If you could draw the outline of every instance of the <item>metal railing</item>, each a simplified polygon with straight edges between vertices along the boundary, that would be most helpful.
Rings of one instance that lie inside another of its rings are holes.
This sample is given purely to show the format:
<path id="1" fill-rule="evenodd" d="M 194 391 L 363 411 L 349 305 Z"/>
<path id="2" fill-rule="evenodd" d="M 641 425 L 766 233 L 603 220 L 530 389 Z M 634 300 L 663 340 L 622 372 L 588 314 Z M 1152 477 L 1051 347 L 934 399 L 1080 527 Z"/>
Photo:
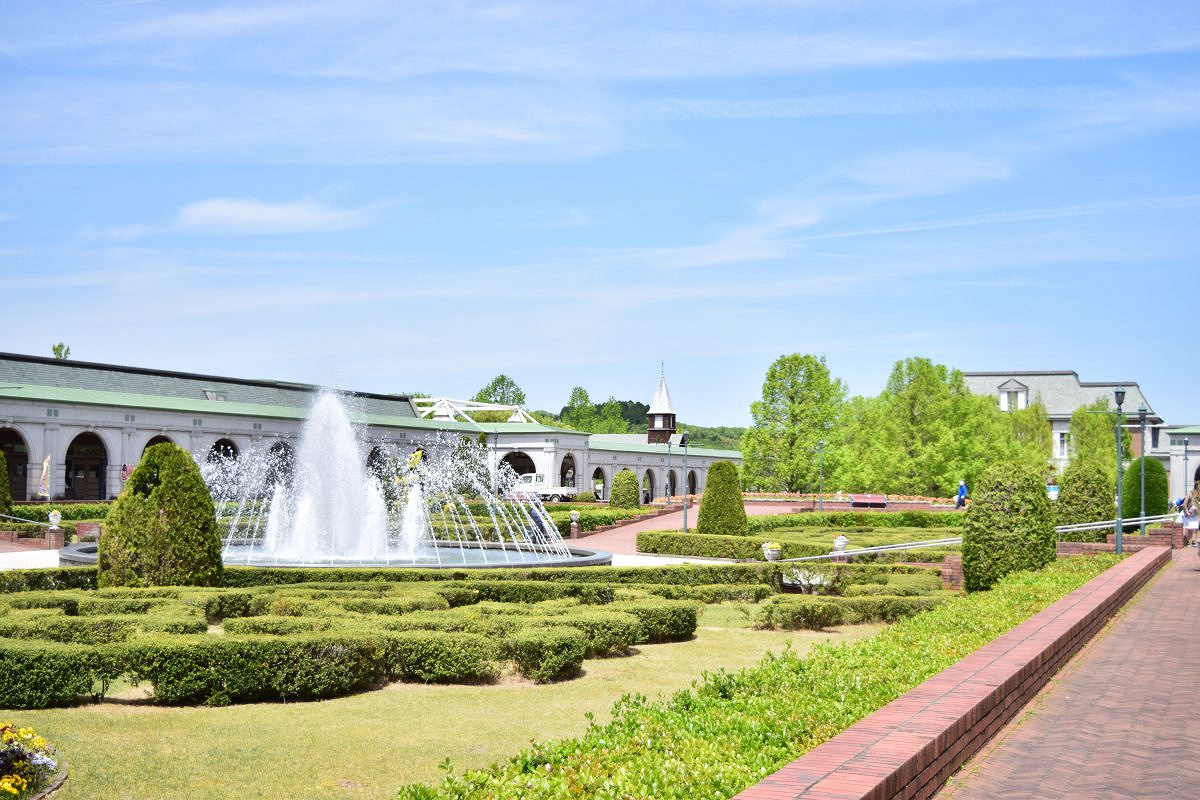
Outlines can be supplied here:
<path id="1" fill-rule="evenodd" d="M 962 544 L 962 537 L 951 537 L 940 539 L 869 547 L 850 550 L 835 551 L 822 555 L 783 559 L 779 559 L 774 563 L 793 563 L 845 557 L 874 553 L 957 545 Z"/>
<path id="2" fill-rule="evenodd" d="M 1057 541 L 1061 541 L 1062 534 L 1066 533 L 1099 530 L 1114 530 L 1118 520 L 1111 519 L 1096 522 L 1059 526 L 1055 528 Z M 1177 512 L 1166 514 L 1141 517 L 1121 518 L 1123 527 L 1175 520 L 1178 516 Z"/>
<path id="3" fill-rule="evenodd" d="M 33 524 L 48 528 L 55 527 L 50 524 L 27 519 L 8 515 L 0 514 L 0 518 L 8 519 L 28 524 Z"/>

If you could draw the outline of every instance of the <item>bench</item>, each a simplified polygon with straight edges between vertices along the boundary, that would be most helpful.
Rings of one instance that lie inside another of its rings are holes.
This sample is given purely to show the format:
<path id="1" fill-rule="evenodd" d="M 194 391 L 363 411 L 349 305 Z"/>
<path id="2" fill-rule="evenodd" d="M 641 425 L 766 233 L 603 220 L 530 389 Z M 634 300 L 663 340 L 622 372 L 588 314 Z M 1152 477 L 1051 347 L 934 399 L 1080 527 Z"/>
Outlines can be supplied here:
<path id="1" fill-rule="evenodd" d="M 852 508 L 886 508 L 888 504 L 887 495 L 861 494 L 850 496 L 851 504 Z"/>

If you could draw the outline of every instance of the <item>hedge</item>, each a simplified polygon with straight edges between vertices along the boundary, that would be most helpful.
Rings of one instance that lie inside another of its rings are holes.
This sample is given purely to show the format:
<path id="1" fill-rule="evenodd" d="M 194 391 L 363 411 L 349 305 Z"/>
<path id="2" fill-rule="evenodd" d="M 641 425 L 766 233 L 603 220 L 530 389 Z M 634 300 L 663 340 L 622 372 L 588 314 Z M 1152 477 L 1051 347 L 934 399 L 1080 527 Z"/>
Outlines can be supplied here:
<path id="1" fill-rule="evenodd" d="M 768 656 L 756 666 L 734 673 L 708 673 L 693 690 L 679 692 L 664 701 L 629 695 L 615 705 L 610 723 L 592 725 L 583 736 L 536 744 L 498 765 L 446 777 L 435 787 L 414 784 L 400 789 L 397 800 L 480 800 L 498 797 L 536 797 L 546 800 L 586 797 L 606 800 L 641 796 L 669 800 L 732 796 L 846 728 L 1070 592 L 1116 561 L 1110 556 L 1059 561 L 1039 573 L 1011 574 L 989 592 L 956 597 L 928 612 L 904 620 L 872 637 L 841 645 L 816 647 L 804 660 L 790 652 Z"/>
<path id="2" fill-rule="evenodd" d="M 748 521 L 748 534 L 762 533 L 788 527 L 828 527 L 835 528 L 858 527 L 910 527 L 921 528 L 960 527 L 963 523 L 963 515 L 959 514 L 924 511 L 907 510 L 898 512 L 844 511 L 800 513 L 750 517 Z"/>
<path id="3" fill-rule="evenodd" d="M 718 535 L 745 536 L 748 531 L 748 524 L 737 466 L 730 461 L 717 461 L 710 466 L 697 520 L 696 527 L 697 533 Z"/>
<path id="4" fill-rule="evenodd" d="M 764 559 L 761 544 L 770 540 L 766 538 L 729 535 L 716 535 L 667 531 L 645 531 L 637 534 L 637 548 L 638 552 L 707 558 Z M 829 554 L 829 546 L 806 545 L 782 542 L 782 558 L 792 558 Z"/>
<path id="5" fill-rule="evenodd" d="M 57 510 L 60 514 L 63 521 L 96 521 L 105 519 L 112 505 L 112 502 L 67 502 L 65 503 L 23 503 L 14 505 L 13 516 L 18 516 L 37 522 L 47 522 L 50 511 Z"/>
<path id="6" fill-rule="evenodd" d="M 0 708 L 42 708 L 72 704 L 81 696 L 102 696 L 109 682 L 121 673 L 121 669 L 108 654 L 95 647 L 39 641 L 28 641 L 0 638 L 0 676 Z"/>
<path id="7" fill-rule="evenodd" d="M 1000 463 L 987 468 L 977 480 L 974 498 L 967 510 L 963 534 L 962 561 L 964 588 L 969 591 L 985 590 L 1008 573 L 1045 566 L 1056 559 L 1056 539 L 1051 506 L 1046 494 L 1042 475 L 1031 467 L 1014 463 Z"/>
<path id="8" fill-rule="evenodd" d="M 1144 463 L 1145 497 L 1145 511 L 1148 516 L 1169 513 L 1170 506 L 1168 479 L 1165 468 L 1157 459 L 1143 457 L 1132 461 L 1127 467 L 1122 480 L 1122 518 L 1137 518 L 1141 516 L 1141 506 L 1142 472 Z"/>
<path id="9" fill-rule="evenodd" d="M 454 633 L 423 631 L 408 631 L 389 634 L 387 644 L 389 652 L 389 672 L 394 677 L 412 678 L 428 682 L 480 682 L 493 680 L 499 673 L 498 654 L 495 642 L 489 637 L 472 633 Z"/>
<path id="10" fill-rule="evenodd" d="M 669 600 L 620 601 L 611 603 L 607 608 L 613 611 L 626 612 L 636 617 L 641 625 L 647 642 L 653 643 L 683 641 L 693 637 L 697 624 L 698 604 L 688 600 Z"/>
<path id="11" fill-rule="evenodd" d="M 836 625 L 872 622 L 894 622 L 928 610 L 947 601 L 948 595 L 926 596 L 861 596 L 857 597 L 805 596 L 778 596 L 765 604 L 760 611 L 759 622 L 764 627 L 792 630 L 797 629 L 818 630 Z"/>
<path id="12" fill-rule="evenodd" d="M 623 468 L 614 476 L 612 488 L 610 492 L 609 508 L 638 508 L 641 504 L 641 493 L 637 478 L 632 471 Z"/>
<path id="13" fill-rule="evenodd" d="M 504 642 L 503 653 L 514 662 L 522 675 L 538 682 L 547 682 L 571 676 L 578 672 L 585 657 L 586 641 L 584 634 L 574 627 L 532 627 L 519 631 Z"/>

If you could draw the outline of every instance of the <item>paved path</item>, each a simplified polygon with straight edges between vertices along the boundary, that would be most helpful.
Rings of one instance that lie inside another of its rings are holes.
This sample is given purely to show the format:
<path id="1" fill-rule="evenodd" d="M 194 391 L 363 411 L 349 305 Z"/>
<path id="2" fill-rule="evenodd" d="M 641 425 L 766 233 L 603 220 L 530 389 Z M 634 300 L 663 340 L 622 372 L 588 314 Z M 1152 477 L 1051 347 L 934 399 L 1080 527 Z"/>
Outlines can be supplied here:
<path id="1" fill-rule="evenodd" d="M 1200 636 L 1200 561 L 1194 548 L 1175 550 L 1172 562 L 1126 609 L 1068 664 L 1034 701 L 964 768 L 938 796 L 939 800 L 1054 798 L 1157 800 L 1200 797 Z"/>
<path id="2" fill-rule="evenodd" d="M 634 521 L 611 530 L 585 536 L 575 541 L 582 547 L 593 547 L 617 554 L 631 555 L 636 553 L 636 538 L 638 533 L 643 531 L 672 530 L 682 531 L 683 521 L 683 510 L 648 519 Z M 759 516 L 786 513 L 792 510 L 787 506 L 760 504 L 747 504 L 745 508 L 748 516 Z M 699 503 L 688 506 L 688 526 L 690 531 L 694 531 L 699 507 Z M 698 559 L 686 559 L 693 562 Z"/>

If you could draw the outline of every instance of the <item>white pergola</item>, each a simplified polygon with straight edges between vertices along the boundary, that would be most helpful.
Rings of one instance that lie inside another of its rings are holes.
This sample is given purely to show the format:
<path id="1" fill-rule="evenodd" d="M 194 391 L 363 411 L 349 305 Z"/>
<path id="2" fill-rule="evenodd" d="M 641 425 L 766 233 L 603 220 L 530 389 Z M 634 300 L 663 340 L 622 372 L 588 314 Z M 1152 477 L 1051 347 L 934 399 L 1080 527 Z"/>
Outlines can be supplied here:
<path id="1" fill-rule="evenodd" d="M 470 414 L 479 412 L 503 412 L 511 414 L 506 421 L 512 423 L 535 423 L 538 422 L 519 406 L 498 404 L 456 399 L 445 397 L 435 398 L 413 398 L 412 403 L 421 418 L 450 421 L 464 420 L 474 424 L 480 424 Z"/>

